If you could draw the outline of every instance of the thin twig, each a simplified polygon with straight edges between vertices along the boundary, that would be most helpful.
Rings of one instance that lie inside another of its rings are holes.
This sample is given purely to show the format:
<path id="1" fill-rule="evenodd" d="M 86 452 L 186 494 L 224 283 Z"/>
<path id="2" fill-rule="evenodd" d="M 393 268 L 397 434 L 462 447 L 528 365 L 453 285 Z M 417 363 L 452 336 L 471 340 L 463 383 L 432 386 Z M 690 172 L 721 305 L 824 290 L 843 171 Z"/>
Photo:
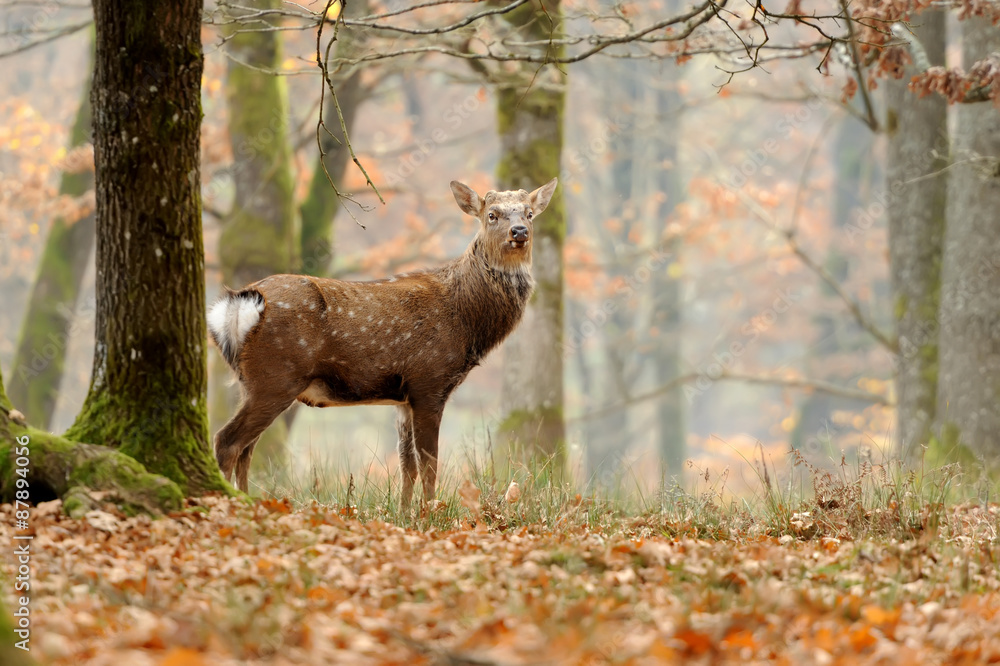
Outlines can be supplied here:
<path id="1" fill-rule="evenodd" d="M 724 372 L 714 377 L 706 373 L 696 372 L 679 376 L 652 390 L 633 396 L 620 402 L 567 419 L 571 422 L 592 420 L 612 414 L 642 402 L 656 399 L 677 389 L 678 387 L 704 378 L 711 382 L 722 381 L 734 381 L 752 384 L 809 390 L 885 406 L 893 406 L 893 401 L 884 395 L 843 386 L 822 380 L 805 378 L 790 378 L 740 373 Z"/>

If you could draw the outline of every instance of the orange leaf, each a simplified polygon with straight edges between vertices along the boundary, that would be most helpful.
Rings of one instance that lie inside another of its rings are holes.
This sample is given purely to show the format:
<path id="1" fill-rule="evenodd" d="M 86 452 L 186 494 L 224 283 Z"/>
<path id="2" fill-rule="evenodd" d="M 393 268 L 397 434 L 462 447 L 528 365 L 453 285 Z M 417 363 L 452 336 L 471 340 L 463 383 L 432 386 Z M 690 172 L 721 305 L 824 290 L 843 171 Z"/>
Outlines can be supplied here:
<path id="1" fill-rule="evenodd" d="M 712 639 L 706 634 L 689 629 L 683 629 L 674 636 L 685 644 L 689 652 L 698 655 L 704 654 L 712 649 Z"/>
<path id="2" fill-rule="evenodd" d="M 849 635 L 849 642 L 856 651 L 862 651 L 872 647 L 877 643 L 877 639 L 872 634 L 866 626 L 859 629 L 851 631 Z"/>
<path id="3" fill-rule="evenodd" d="M 160 666 L 202 666 L 206 663 L 201 653 L 188 648 L 174 647 L 168 651 L 160 662 Z"/>
<path id="4" fill-rule="evenodd" d="M 863 606 L 861 613 L 863 618 L 873 625 L 881 626 L 884 625 L 895 625 L 898 621 L 901 613 L 901 609 L 891 610 L 886 610 L 880 607 L 872 605 Z"/>
<path id="5" fill-rule="evenodd" d="M 275 513 L 287 514 L 291 512 L 292 508 L 290 501 L 286 498 L 280 500 L 274 499 L 265 499 L 260 501 L 260 505 L 269 511 Z"/>
<path id="6" fill-rule="evenodd" d="M 738 629 L 728 634 L 721 642 L 724 647 L 735 649 L 747 647 L 752 650 L 756 650 L 758 646 L 757 642 L 754 638 L 752 632 L 745 629 Z"/>

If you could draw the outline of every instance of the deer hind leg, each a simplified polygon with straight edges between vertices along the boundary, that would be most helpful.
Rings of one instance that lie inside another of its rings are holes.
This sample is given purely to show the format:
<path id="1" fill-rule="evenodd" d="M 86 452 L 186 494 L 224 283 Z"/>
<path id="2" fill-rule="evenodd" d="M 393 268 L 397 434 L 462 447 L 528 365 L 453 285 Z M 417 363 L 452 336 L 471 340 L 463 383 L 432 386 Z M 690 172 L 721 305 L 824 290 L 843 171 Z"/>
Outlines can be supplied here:
<path id="1" fill-rule="evenodd" d="M 432 407 L 419 408 L 414 405 L 413 412 L 413 421 L 414 441 L 419 459 L 424 502 L 434 500 L 437 474 L 438 452 L 438 439 L 443 407 L 436 405 Z"/>
<path id="2" fill-rule="evenodd" d="M 403 472 L 401 494 L 400 493 L 401 508 L 404 513 L 408 513 L 412 497 L 413 488 L 418 474 L 418 465 L 413 432 L 413 414 L 409 405 L 400 405 L 397 409 L 397 429 L 399 438 L 398 447 L 401 468 Z"/>
<path id="3" fill-rule="evenodd" d="M 263 431 L 286 409 L 292 404 L 299 391 L 281 396 L 270 395 L 265 398 L 253 395 L 249 395 L 234 417 L 217 433 L 215 440 L 216 457 L 225 479 L 230 480 L 235 466 L 237 470 L 237 480 L 239 489 L 244 492 L 248 491 L 248 472 L 253 448 Z"/>
<path id="4" fill-rule="evenodd" d="M 237 459 L 235 468 L 235 472 L 238 488 L 244 492 L 248 492 L 248 477 L 253 451 L 260 438 L 259 437 L 242 450 Z"/>

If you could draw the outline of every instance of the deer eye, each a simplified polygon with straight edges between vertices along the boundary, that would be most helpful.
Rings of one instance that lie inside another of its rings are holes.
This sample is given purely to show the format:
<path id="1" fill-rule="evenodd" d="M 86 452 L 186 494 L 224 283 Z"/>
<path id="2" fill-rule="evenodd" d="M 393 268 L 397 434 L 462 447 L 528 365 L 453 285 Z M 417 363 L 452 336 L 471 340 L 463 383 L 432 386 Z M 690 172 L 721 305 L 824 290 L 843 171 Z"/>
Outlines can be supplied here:
<path id="1" fill-rule="evenodd" d="M 491 212 L 490 212 L 488 216 L 488 219 L 495 222 L 497 218 L 495 213 Z"/>
<path id="2" fill-rule="evenodd" d="M 533 216 L 533 213 L 530 209 L 527 213 L 527 219 L 530 220 L 531 220 Z"/>

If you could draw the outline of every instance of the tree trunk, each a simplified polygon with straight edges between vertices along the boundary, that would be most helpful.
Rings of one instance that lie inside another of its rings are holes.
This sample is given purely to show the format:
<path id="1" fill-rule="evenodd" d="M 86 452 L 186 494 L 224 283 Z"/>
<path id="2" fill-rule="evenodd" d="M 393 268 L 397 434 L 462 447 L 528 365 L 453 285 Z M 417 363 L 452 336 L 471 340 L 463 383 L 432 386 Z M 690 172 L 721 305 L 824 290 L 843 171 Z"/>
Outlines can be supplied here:
<path id="1" fill-rule="evenodd" d="M 283 58 L 279 32 L 267 30 L 245 30 L 237 23 L 227 47 L 232 57 L 228 60 L 226 91 L 229 110 L 229 135 L 234 161 L 231 170 L 235 186 L 234 204 L 220 235 L 220 259 L 224 284 L 237 288 L 275 274 L 296 272 L 300 267 L 300 238 L 291 167 L 288 96 L 285 78 L 268 73 L 280 68 Z M 276 419 L 261 437 L 256 449 L 254 468 L 287 469 L 287 447 L 288 427 L 285 419 Z M 256 11 L 280 9 L 281 0 L 262 0 L 244 5 Z M 221 405 L 232 416 L 238 397 L 230 390 L 230 398 Z M 221 355 L 214 354 L 213 364 L 224 365 Z"/>
<path id="2" fill-rule="evenodd" d="M 12 368 L 10 397 L 28 419 L 44 428 L 50 427 L 59 393 L 69 342 L 72 316 L 94 244 L 95 219 L 92 213 L 72 222 L 60 217 L 55 219 L 51 226 L 32 290 L 27 312 L 22 325 Z M 69 147 L 74 148 L 90 142 L 91 128 L 90 81 L 88 78 L 70 136 Z M 59 191 L 61 195 L 79 198 L 94 187 L 94 176 L 91 170 L 78 173 L 63 173 Z"/>
<path id="3" fill-rule="evenodd" d="M 942 169 L 946 166 L 948 154 L 947 103 L 941 96 L 932 95 L 919 99 L 906 88 L 911 78 L 919 72 L 911 65 L 905 69 L 903 77 L 886 83 L 888 149 L 886 182 L 888 198 L 887 213 L 889 232 L 890 267 L 894 312 L 899 350 L 896 360 L 897 438 L 901 454 L 911 460 L 921 447 L 929 442 L 935 414 L 938 371 L 938 315 L 947 181 Z M 923 11 L 914 25 L 915 36 L 924 47 L 931 64 L 944 64 L 946 16 L 942 10 Z"/>
<path id="4" fill-rule="evenodd" d="M 970 452 L 995 465 L 1000 461 L 1000 295 L 1000 170 L 997 157 L 1000 153 L 1000 114 L 991 103 L 959 105 L 954 142 L 954 166 L 949 172 L 948 202 L 949 208 L 944 240 L 940 314 L 939 371 L 936 418 L 939 425 L 941 442 L 946 453 Z M 967 68 L 974 62 L 1000 50 L 1000 32 L 987 21 L 971 16 L 962 22 L 963 60 Z"/>
<path id="5" fill-rule="evenodd" d="M 204 256 L 201 219 L 199 146 L 201 115 L 200 88 L 203 61 L 200 37 L 201 1 L 183 0 L 167 4 L 130 0 L 95 0 L 94 9 L 97 48 L 93 95 L 97 212 L 96 344 L 90 389 L 81 412 L 67 434 L 70 439 L 110 445 L 177 483 L 188 495 L 227 488 L 212 454 L 207 430 Z"/>
<path id="6" fill-rule="evenodd" d="M 673 241 L 666 246 L 661 246 L 669 220 L 685 195 L 678 162 L 678 132 L 664 133 L 652 131 L 649 135 L 657 138 L 646 143 L 648 151 L 642 173 L 646 183 L 636 202 L 640 210 L 648 210 L 646 241 L 657 246 L 655 258 L 644 257 L 636 271 L 643 271 L 643 264 L 651 265 L 648 291 L 651 301 L 650 325 L 639 328 L 648 332 L 655 387 L 664 385 L 681 375 L 682 309 L 681 283 L 670 271 L 671 265 L 679 261 L 680 242 Z M 685 416 L 683 387 L 678 386 L 657 401 L 657 445 L 665 478 L 683 479 L 683 468 L 686 457 Z M 646 107 L 653 128 L 667 124 L 680 128 L 682 101 L 676 87 L 680 77 L 679 67 L 669 63 L 651 63 L 646 66 L 651 85 L 645 87 Z"/>
<path id="7" fill-rule="evenodd" d="M 527 454 L 553 457 L 557 472 L 561 474 L 565 459 L 565 426 L 563 408 L 563 247 L 566 230 L 566 214 L 562 187 L 556 190 L 547 209 L 534 225 L 533 265 L 536 287 L 521 324 L 505 345 L 502 402 L 504 417 L 499 429 L 500 441 L 523 447 Z M 567 77 L 555 66 L 522 65 L 507 74 L 507 78 L 498 85 L 498 125 L 501 147 L 497 175 L 499 188 L 533 190 L 560 173 L 563 119 Z M 512 26 L 517 26 L 518 39 L 535 40 L 559 39 L 562 34 L 562 15 L 559 0 L 534 0 L 505 16 Z M 537 52 L 557 56 L 562 50 L 542 46 Z"/>

